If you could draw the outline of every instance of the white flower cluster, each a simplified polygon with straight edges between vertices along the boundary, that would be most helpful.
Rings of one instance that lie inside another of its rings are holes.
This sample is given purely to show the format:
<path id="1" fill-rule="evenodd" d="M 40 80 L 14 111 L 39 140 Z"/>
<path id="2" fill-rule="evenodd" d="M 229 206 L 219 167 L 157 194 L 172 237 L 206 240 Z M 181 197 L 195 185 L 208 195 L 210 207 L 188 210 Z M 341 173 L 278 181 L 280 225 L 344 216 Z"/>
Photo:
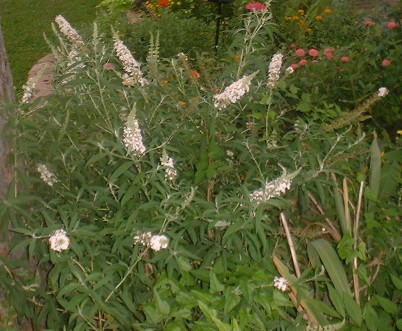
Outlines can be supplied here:
<path id="1" fill-rule="evenodd" d="M 214 96 L 214 107 L 220 110 L 237 101 L 246 93 L 249 91 L 249 87 L 252 79 L 254 78 L 257 73 L 253 73 L 253 74 L 245 76 L 237 81 L 233 83 L 229 86 L 225 88 L 223 92 Z"/>
<path id="2" fill-rule="evenodd" d="M 28 103 L 31 98 L 33 95 L 34 90 L 36 86 L 36 79 L 32 78 L 30 78 L 22 87 L 24 93 L 21 100 L 22 103 Z"/>
<path id="3" fill-rule="evenodd" d="M 60 252 L 69 248 L 70 243 L 70 239 L 67 235 L 65 230 L 61 229 L 54 231 L 51 235 L 48 241 L 51 249 L 57 252 Z"/>
<path id="4" fill-rule="evenodd" d="M 139 83 L 142 86 L 146 85 L 147 83 L 146 79 L 143 78 L 143 75 L 140 69 L 140 64 L 136 61 L 127 47 L 123 43 L 115 33 L 114 40 L 114 48 L 116 53 L 123 65 L 125 73 L 122 78 L 123 80 L 123 84 L 127 86 L 134 86 Z"/>
<path id="5" fill-rule="evenodd" d="M 174 166 L 174 160 L 166 154 L 166 152 L 165 151 L 160 159 L 161 163 L 162 166 L 166 167 L 165 172 L 165 179 L 168 180 L 173 181 L 177 178 L 178 174 L 177 171 Z"/>
<path id="6" fill-rule="evenodd" d="M 270 88 L 274 88 L 279 80 L 280 76 L 280 72 L 282 65 L 283 54 L 278 53 L 274 55 L 273 55 L 272 59 L 269 65 L 269 70 L 268 85 Z"/>
<path id="7" fill-rule="evenodd" d="M 274 287 L 275 287 L 283 292 L 287 290 L 289 285 L 287 279 L 283 277 L 276 277 L 275 275 L 274 280 Z"/>
<path id="8" fill-rule="evenodd" d="M 60 29 L 61 32 L 72 42 L 76 44 L 81 46 L 85 45 L 85 44 L 82 38 L 78 33 L 63 16 L 59 15 L 55 17 L 55 21 L 58 25 Z"/>
<path id="9" fill-rule="evenodd" d="M 123 142 L 128 152 L 137 155 L 141 155 L 145 153 L 146 149 L 143 143 L 141 131 L 138 121 L 135 117 L 135 113 L 133 111 L 128 117 L 124 130 L 123 137 Z"/>
<path id="10" fill-rule="evenodd" d="M 250 201 L 256 206 L 271 199 L 279 196 L 289 190 L 291 186 L 291 176 L 282 176 L 270 182 L 267 182 L 263 188 L 256 190 L 250 194 Z"/>
<path id="11" fill-rule="evenodd" d="M 380 89 L 379 87 L 378 93 L 378 97 L 382 97 L 386 96 L 389 92 L 389 90 L 385 87 L 381 87 Z"/>
<path id="12" fill-rule="evenodd" d="M 169 243 L 169 239 L 167 236 L 163 235 L 154 235 L 150 232 L 144 232 L 146 233 L 139 234 L 133 237 L 135 242 L 143 245 L 150 248 L 155 251 L 160 251 L 161 249 L 165 249 L 167 248 Z"/>
<path id="13" fill-rule="evenodd" d="M 50 171 L 49 170 L 45 164 L 38 164 L 37 166 L 37 170 L 40 174 L 41 179 L 47 184 L 47 185 L 52 186 L 58 181 L 55 175 Z"/>

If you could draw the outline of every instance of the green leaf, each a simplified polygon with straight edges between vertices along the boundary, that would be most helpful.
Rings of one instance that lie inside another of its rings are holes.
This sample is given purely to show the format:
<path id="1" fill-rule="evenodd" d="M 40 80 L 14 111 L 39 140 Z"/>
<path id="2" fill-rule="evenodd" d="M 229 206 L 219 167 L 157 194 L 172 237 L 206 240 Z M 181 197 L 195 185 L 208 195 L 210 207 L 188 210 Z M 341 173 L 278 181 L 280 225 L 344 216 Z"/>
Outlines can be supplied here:
<path id="1" fill-rule="evenodd" d="M 402 319 L 398 319 L 400 320 L 397 320 L 396 325 L 397 326 L 398 330 L 402 330 Z"/>
<path id="2" fill-rule="evenodd" d="M 121 201 L 121 207 L 122 207 L 140 190 L 141 186 L 141 184 L 132 183 L 130 188 L 124 195 Z M 138 177 L 140 177 L 139 175 Z"/>
<path id="3" fill-rule="evenodd" d="M 210 271 L 210 292 L 213 293 L 223 292 L 223 291 L 225 287 L 218 279 L 216 275 L 213 270 L 212 268 Z"/>
<path id="4" fill-rule="evenodd" d="M 398 309 L 398 305 L 390 300 L 384 297 L 377 295 L 374 296 L 374 297 L 383 309 L 387 312 L 393 315 L 394 315 L 397 313 Z"/>
<path id="5" fill-rule="evenodd" d="M 402 278 L 396 277 L 395 275 L 391 275 L 391 279 L 394 285 L 398 290 L 402 290 Z"/>
<path id="6" fill-rule="evenodd" d="M 127 161 L 120 166 L 114 171 L 109 180 L 109 182 L 112 182 L 118 178 L 126 171 L 131 167 L 134 165 L 132 161 Z"/>
<path id="7" fill-rule="evenodd" d="M 334 184 L 335 186 L 333 192 L 334 192 L 334 196 L 336 208 L 337 215 L 339 219 L 341 226 L 343 235 L 350 234 L 351 234 L 351 226 L 350 222 L 347 221 L 343 199 L 343 198 L 340 192 L 340 189 L 336 181 L 336 179 L 334 179 Z"/>
<path id="8" fill-rule="evenodd" d="M 227 315 L 241 300 L 240 294 L 236 294 L 235 289 L 234 287 L 226 287 L 224 293 L 225 293 L 224 297 L 225 301 L 224 310 L 224 314 Z"/>
<path id="9" fill-rule="evenodd" d="M 231 329 L 231 331 L 242 331 L 236 319 L 237 318 L 232 318 Z"/>
<path id="10" fill-rule="evenodd" d="M 327 285 L 328 291 L 329 293 L 329 297 L 331 301 L 331 302 L 339 314 L 344 318 L 345 316 L 345 311 L 344 306 L 341 295 L 336 291 L 332 285 L 328 284 Z"/>
<path id="11" fill-rule="evenodd" d="M 377 137 L 375 137 L 372 144 L 371 149 L 370 171 L 370 180 L 369 182 L 370 188 L 373 194 L 374 194 L 376 198 L 378 195 L 380 185 L 381 171 L 381 152 L 378 144 Z"/>
<path id="12" fill-rule="evenodd" d="M 361 308 L 352 297 L 348 295 L 344 295 L 344 297 L 343 297 L 346 310 L 353 322 L 360 326 L 362 322 L 362 313 Z"/>
<path id="13" fill-rule="evenodd" d="M 378 330 L 379 318 L 375 310 L 371 305 L 367 304 L 365 307 L 365 315 L 364 317 L 365 323 L 367 327 L 370 331 L 376 331 Z"/>
<path id="14" fill-rule="evenodd" d="M 165 301 L 160 298 L 158 291 L 157 291 L 155 287 L 153 290 L 154 298 L 156 302 L 157 307 L 162 315 L 168 315 L 170 311 L 170 305 Z"/>
<path id="15" fill-rule="evenodd" d="M 322 262 L 335 288 L 341 295 L 344 294 L 348 295 L 349 297 L 353 297 L 349 287 L 348 282 L 345 271 L 344 272 L 344 267 L 334 249 L 326 240 L 322 238 L 311 242 L 310 245 L 314 247 Z"/>

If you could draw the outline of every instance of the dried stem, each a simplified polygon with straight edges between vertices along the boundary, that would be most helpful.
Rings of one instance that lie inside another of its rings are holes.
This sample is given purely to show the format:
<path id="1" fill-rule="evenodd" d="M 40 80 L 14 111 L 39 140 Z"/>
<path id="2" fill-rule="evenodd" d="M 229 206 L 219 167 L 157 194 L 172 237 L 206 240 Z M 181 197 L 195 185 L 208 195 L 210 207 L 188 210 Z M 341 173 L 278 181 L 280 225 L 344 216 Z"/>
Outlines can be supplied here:
<path id="1" fill-rule="evenodd" d="M 290 231 L 288 225 L 286 218 L 283 212 L 281 212 L 280 215 L 281 220 L 287 237 L 288 243 L 290 249 L 295 271 L 297 278 L 300 278 L 301 274 L 299 266 L 297 259 L 297 256 L 293 241 L 291 237 Z"/>
<path id="2" fill-rule="evenodd" d="M 342 238 L 342 237 L 338 230 L 333 223 L 329 218 L 325 218 L 325 220 L 327 223 L 330 229 L 329 233 L 336 242 L 340 242 Z M 308 191 L 308 195 L 310 199 L 317 209 L 320 214 L 320 215 L 324 216 L 325 214 L 324 210 L 323 209 L 318 203 L 314 196 L 309 192 Z"/>

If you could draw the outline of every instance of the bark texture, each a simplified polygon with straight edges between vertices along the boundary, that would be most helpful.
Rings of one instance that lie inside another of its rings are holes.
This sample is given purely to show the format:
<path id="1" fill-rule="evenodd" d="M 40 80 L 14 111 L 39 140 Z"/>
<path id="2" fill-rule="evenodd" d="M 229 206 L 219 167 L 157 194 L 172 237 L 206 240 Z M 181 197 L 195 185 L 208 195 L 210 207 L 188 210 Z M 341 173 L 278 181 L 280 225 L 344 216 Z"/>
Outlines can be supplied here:
<path id="1" fill-rule="evenodd" d="M 11 71 L 8 60 L 6 52 L 5 44 L 2 32 L 0 26 L 0 198 L 4 196 L 6 192 L 11 179 L 11 175 L 10 170 L 7 164 L 7 159 L 8 149 L 3 132 L 4 126 L 6 122 L 6 118 L 5 107 L 6 103 L 10 102 L 14 102 L 14 92 L 13 81 Z"/>

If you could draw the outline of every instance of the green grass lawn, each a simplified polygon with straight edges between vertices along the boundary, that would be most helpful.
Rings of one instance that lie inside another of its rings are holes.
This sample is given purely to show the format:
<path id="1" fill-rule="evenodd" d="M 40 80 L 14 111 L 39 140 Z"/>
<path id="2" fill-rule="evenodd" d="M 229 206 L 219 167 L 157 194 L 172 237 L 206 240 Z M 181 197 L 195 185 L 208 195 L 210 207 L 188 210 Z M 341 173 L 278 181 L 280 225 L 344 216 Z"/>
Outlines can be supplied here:
<path id="1" fill-rule="evenodd" d="M 26 82 L 28 72 L 35 62 L 46 54 L 51 52 L 44 38 L 44 33 L 48 36 L 52 36 L 52 30 L 51 25 L 56 15 L 62 15 L 78 30 L 86 23 L 91 23 L 94 19 L 97 11 L 96 7 L 102 0 L 71 0 L 67 1 L 61 0 L 0 0 L 0 23 L 4 37 L 8 56 L 14 80 L 14 84 L 17 90 Z"/>

